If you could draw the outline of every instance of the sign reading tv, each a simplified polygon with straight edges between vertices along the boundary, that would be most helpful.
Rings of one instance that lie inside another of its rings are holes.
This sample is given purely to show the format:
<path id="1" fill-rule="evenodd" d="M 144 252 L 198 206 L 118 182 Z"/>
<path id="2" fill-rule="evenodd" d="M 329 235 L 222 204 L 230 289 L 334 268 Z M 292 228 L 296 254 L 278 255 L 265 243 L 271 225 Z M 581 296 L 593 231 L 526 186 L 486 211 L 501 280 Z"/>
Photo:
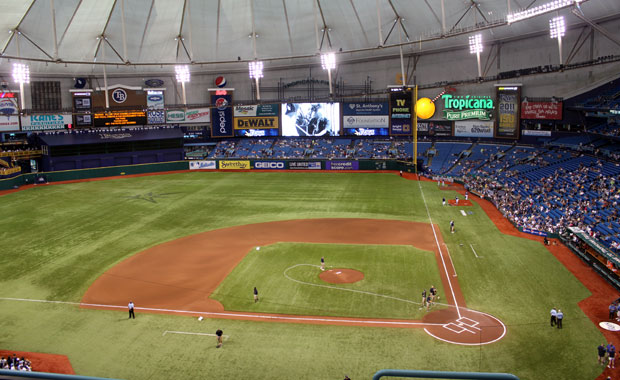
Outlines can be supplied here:
<path id="1" fill-rule="evenodd" d="M 391 89 L 390 96 L 390 135 L 401 136 L 411 136 L 413 131 L 412 120 L 412 93 L 411 88 L 397 88 Z"/>
<path id="2" fill-rule="evenodd" d="M 302 136 L 338 136 L 340 129 L 340 103 L 286 103 L 282 105 L 282 136 L 291 136 L 295 137 Z"/>
<path id="3" fill-rule="evenodd" d="M 343 116 L 343 134 L 357 136 L 385 136 L 389 135 L 389 103 L 385 102 L 380 102 L 376 103 L 344 103 L 342 112 Z"/>

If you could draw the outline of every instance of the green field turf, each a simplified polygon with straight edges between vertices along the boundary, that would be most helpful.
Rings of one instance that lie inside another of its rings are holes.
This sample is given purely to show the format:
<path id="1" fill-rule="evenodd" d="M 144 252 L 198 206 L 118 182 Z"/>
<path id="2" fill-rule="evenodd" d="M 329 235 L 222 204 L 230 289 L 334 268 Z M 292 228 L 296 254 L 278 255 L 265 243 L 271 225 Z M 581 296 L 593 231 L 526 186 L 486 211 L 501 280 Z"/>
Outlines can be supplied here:
<path id="1" fill-rule="evenodd" d="M 251 251 L 218 288 L 211 297 L 223 303 L 226 310 L 311 315 L 361 317 L 419 319 L 423 317 L 427 309 L 421 310 L 421 292 L 433 285 L 444 295 L 434 253 L 416 249 L 409 246 L 305 244 L 301 243 L 279 243 L 262 248 L 258 251 Z M 323 282 L 318 276 L 321 272 L 316 262 L 321 256 L 325 256 L 329 267 L 354 269 L 364 273 L 364 279 L 356 283 L 335 285 Z M 260 302 L 254 303 L 252 296 L 253 285 L 260 291 Z M 368 293 L 351 292 L 347 290 L 363 291 Z"/>
<path id="2" fill-rule="evenodd" d="M 190 317 L 140 314 L 135 321 L 126 321 L 126 311 L 82 310 L 73 305 L 0 300 L 0 347 L 4 349 L 68 354 L 78 374 L 133 379 L 165 379 L 169 378 L 338 379 L 347 373 L 354 379 L 370 378 L 378 368 L 511 372 L 523 379 L 594 379 L 602 370 L 595 362 L 595 347 L 605 339 L 577 306 L 577 302 L 591 294 L 539 243 L 500 234 L 479 207 L 463 208 L 473 213 L 463 217 L 456 207 L 441 207 L 441 197 L 454 197 L 453 192 L 437 190 L 436 183 L 421 183 L 433 221 L 439 225 L 451 254 L 468 307 L 496 315 L 508 326 L 507 336 L 500 342 L 481 347 L 460 347 L 436 341 L 419 329 L 366 328 L 211 320 L 199 322 Z M 39 187 L 0 197 L 0 288 L 4 297 L 78 302 L 86 289 L 102 273 L 120 261 L 152 245 L 210 229 L 268 221 L 305 218 L 344 217 L 392 219 L 429 222 L 417 182 L 389 174 L 296 173 L 187 173 Z M 232 337 L 222 350 L 215 350 L 213 337 L 161 335 L 167 330 L 213 333 L 219 327 Z M 548 327 L 548 311 L 553 305 L 565 311 L 565 326 L 562 331 Z M 456 220 L 457 234 L 446 233 L 449 221 Z M 415 300 L 419 292 L 417 285 L 410 297 Z M 409 295 L 410 289 L 400 289 L 400 294 Z"/>

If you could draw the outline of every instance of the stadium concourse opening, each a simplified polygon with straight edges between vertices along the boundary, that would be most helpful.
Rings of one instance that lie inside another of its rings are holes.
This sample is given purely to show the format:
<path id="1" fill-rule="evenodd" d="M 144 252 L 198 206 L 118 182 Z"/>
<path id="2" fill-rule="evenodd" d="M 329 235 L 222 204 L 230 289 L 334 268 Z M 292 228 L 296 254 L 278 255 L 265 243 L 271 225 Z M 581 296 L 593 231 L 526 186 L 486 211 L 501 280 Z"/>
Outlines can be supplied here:
<path id="1" fill-rule="evenodd" d="M 136 301 L 139 312 L 167 313 L 210 317 L 215 318 L 297 323 L 414 328 L 422 328 L 431 336 L 442 341 L 462 345 L 481 345 L 496 342 L 506 334 L 506 326 L 498 319 L 485 313 L 468 309 L 456 277 L 447 252 L 438 247 L 444 242 L 440 234 L 435 235 L 429 223 L 371 219 L 332 219 L 290 220 L 244 225 L 208 231 L 161 244 L 147 249 L 123 261 L 103 274 L 92 284 L 83 297 L 81 306 L 88 308 L 112 308 L 117 309 L 129 299 Z M 429 312 L 422 320 L 357 318 L 272 314 L 226 311 L 220 303 L 208 297 L 240 261 L 256 246 L 263 247 L 278 242 L 297 242 L 341 244 L 409 245 L 434 253 L 445 292 L 445 309 Z M 181 287 L 174 284 L 185 284 Z"/>

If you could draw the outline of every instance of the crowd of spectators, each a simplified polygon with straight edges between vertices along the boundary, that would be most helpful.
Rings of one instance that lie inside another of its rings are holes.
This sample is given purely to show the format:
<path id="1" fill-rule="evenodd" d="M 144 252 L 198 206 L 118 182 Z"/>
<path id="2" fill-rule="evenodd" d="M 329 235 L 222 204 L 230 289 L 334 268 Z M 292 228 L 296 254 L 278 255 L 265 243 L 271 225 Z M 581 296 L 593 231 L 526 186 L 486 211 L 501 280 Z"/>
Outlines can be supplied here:
<path id="1" fill-rule="evenodd" d="M 23 371 L 32 371 L 32 366 L 31 361 L 24 357 L 19 358 L 15 354 L 11 355 L 7 355 L 7 357 L 0 357 L 0 369 L 8 370 Z"/>

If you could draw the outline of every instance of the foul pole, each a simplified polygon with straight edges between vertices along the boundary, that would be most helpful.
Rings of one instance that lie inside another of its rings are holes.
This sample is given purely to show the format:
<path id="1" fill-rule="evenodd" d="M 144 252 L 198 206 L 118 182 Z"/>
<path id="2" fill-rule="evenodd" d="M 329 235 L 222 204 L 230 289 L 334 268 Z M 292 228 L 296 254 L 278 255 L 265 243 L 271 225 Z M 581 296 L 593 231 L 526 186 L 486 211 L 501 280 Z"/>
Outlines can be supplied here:
<path id="1" fill-rule="evenodd" d="M 416 177 L 418 176 L 417 157 L 417 113 L 415 107 L 417 105 L 418 95 L 418 88 L 417 83 L 414 87 L 414 117 L 413 136 L 413 140 L 414 144 L 413 149 L 413 159 L 414 171 L 416 175 Z"/>

